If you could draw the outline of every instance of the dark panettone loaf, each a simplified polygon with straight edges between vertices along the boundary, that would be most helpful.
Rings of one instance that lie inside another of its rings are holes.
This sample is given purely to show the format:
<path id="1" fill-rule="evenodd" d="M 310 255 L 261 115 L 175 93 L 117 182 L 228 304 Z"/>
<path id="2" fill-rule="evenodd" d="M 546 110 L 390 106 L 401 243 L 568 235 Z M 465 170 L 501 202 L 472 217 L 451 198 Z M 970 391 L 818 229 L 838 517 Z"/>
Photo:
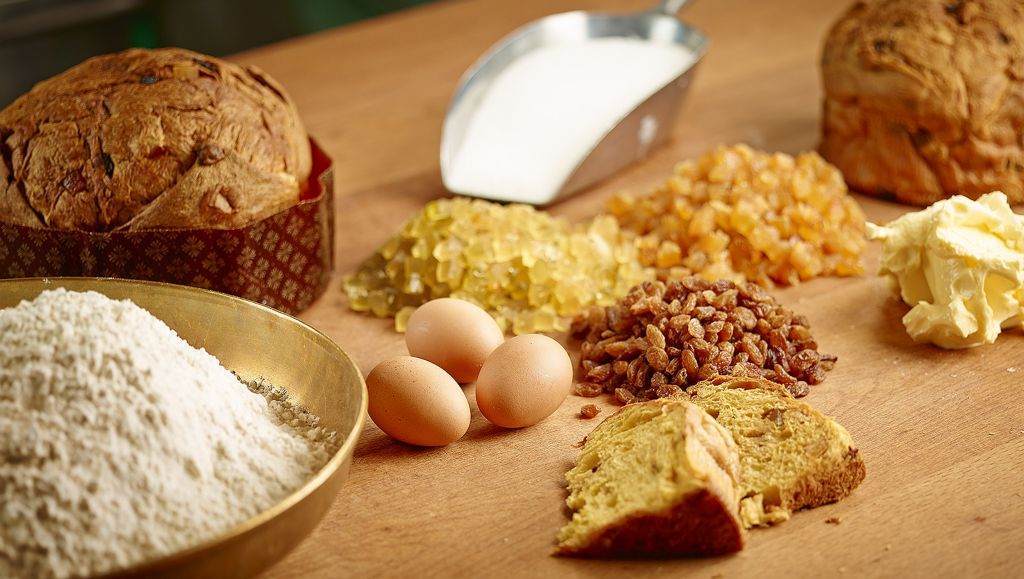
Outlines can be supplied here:
<path id="1" fill-rule="evenodd" d="M 825 41 L 822 64 L 825 97 L 821 153 L 842 171 L 850 187 L 863 192 L 892 197 L 905 202 L 924 205 L 959 193 L 974 198 L 994 190 L 1003 190 L 1013 203 L 1024 202 L 1024 3 L 1019 0 L 858 0 L 834 26 Z"/>
<path id="2" fill-rule="evenodd" d="M 138 49 L 92 58 L 38 85 L 0 112 L 0 220 L 21 225 L 97 231 L 155 228 L 233 228 L 250 224 L 297 203 L 312 168 L 309 141 L 294 105 L 277 83 L 254 67 L 243 67 L 184 49 L 168 48 L 151 50 Z"/>

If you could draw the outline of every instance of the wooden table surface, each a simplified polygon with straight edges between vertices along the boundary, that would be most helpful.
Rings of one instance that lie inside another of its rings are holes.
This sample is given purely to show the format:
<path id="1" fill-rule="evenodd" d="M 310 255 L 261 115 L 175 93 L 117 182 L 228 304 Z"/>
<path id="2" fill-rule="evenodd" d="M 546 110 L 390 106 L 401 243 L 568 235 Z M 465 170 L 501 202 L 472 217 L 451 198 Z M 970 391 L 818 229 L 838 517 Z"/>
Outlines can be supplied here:
<path id="1" fill-rule="evenodd" d="M 892 298 L 884 281 L 870 274 L 858 279 L 823 279 L 774 293 L 792 308 L 808 316 L 823 350 L 839 355 L 838 367 L 805 399 L 843 422 L 859 444 L 869 472 L 863 485 L 843 503 L 799 513 L 780 527 L 750 532 L 748 549 L 734 556 L 708 560 L 588 561 L 550 557 L 554 534 L 564 522 L 562 476 L 579 452 L 572 445 L 596 424 L 574 417 L 583 400 L 572 395 L 554 415 L 535 427 L 511 432 L 489 425 L 476 411 L 466 438 L 444 449 L 420 450 L 394 443 L 370 423 L 359 444 L 352 474 L 322 525 L 267 577 L 503 576 L 609 576 L 615 574 L 722 576 L 1021 576 L 1024 569 L 1024 405 L 1021 401 L 1024 372 L 1024 340 L 1018 331 L 1002 336 L 996 344 L 968 351 L 946 351 L 910 343 L 899 321 L 906 309 Z M 403 342 L 387 322 L 350 313 L 337 283 L 427 201 L 445 194 L 439 180 L 438 153 L 442 118 L 459 76 L 485 48 L 515 27 L 545 14 L 580 8 L 628 10 L 648 7 L 653 1 L 472 0 L 437 4 L 243 54 L 237 60 L 260 65 L 285 84 L 297 102 L 308 127 L 336 162 L 337 276 L 327 294 L 301 317 L 337 340 L 366 371 L 385 357 L 405 353 Z M 707 32 L 712 42 L 670 146 L 598 188 L 555 206 L 552 211 L 579 220 L 595 213 L 608 195 L 619 190 L 641 191 L 665 178 L 674 163 L 718 143 L 746 142 L 758 147 L 795 153 L 816 146 L 820 106 L 817 60 L 823 34 L 848 0 L 704 0 L 686 9 L 683 18 Z M 897 205 L 861 199 L 870 219 L 884 222 L 903 210 Z M 877 267 L 877 246 L 866 259 L 869 273 Z M 828 517 L 841 517 L 839 525 L 825 524 Z"/>

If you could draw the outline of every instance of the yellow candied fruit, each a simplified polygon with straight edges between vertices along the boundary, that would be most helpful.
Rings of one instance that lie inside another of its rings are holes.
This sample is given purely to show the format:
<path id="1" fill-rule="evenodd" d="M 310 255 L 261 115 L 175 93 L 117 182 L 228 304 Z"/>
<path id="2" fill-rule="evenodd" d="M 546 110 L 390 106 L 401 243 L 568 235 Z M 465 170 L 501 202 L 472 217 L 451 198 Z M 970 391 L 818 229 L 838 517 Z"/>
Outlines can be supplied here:
<path id="1" fill-rule="evenodd" d="M 625 229 L 642 236 L 638 257 L 643 265 L 658 268 L 660 277 L 696 274 L 707 279 L 724 278 L 736 281 L 750 280 L 766 286 L 791 284 L 818 276 L 833 275 L 846 276 L 863 274 L 861 255 L 866 246 L 864 214 L 855 200 L 850 197 L 840 172 L 814 152 L 803 153 L 795 157 L 781 153 L 768 154 L 742 145 L 714 148 L 699 158 L 681 162 L 666 183 L 645 196 L 621 194 L 610 198 L 605 210 Z"/>
<path id="2" fill-rule="evenodd" d="M 402 333 L 414 308 L 431 299 L 448 296 L 472 301 L 492 314 L 504 330 L 519 333 L 566 331 L 573 317 L 591 305 L 609 306 L 635 285 L 654 278 L 654 269 L 640 265 L 640 241 L 634 234 L 622 231 L 616 218 L 601 215 L 588 224 L 574 225 L 528 206 L 514 204 L 505 206 L 485 201 L 459 198 L 432 201 L 342 283 L 352 309 L 383 317 L 395 316 L 395 329 Z"/>
<path id="3" fill-rule="evenodd" d="M 397 312 L 394 319 L 395 323 L 395 330 L 400 333 L 404 333 L 407 328 L 409 319 L 416 308 L 407 305 Z"/>

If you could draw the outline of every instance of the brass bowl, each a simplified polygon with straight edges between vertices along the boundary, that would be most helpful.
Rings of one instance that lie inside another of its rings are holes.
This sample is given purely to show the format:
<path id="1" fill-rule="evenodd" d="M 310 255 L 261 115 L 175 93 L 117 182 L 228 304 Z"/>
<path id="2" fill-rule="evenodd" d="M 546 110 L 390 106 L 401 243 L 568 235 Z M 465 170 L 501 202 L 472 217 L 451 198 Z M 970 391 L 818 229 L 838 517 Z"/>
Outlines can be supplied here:
<path id="1" fill-rule="evenodd" d="M 322 424 L 345 437 L 342 447 L 312 479 L 278 504 L 206 543 L 116 572 L 110 577 L 183 577 L 196 578 L 251 577 L 279 560 L 308 535 L 323 517 L 348 474 L 355 444 L 365 422 L 367 399 L 365 383 L 355 364 L 331 339 L 297 319 L 264 306 L 229 295 L 188 287 L 152 282 L 89 278 L 35 278 L 0 280 L 0 307 L 10 307 L 25 299 L 32 299 L 45 290 L 61 287 L 76 291 L 93 290 L 114 299 L 129 299 L 162 320 L 191 345 L 204 348 L 244 379 L 263 377 L 286 390 L 293 399 L 321 418 Z"/>

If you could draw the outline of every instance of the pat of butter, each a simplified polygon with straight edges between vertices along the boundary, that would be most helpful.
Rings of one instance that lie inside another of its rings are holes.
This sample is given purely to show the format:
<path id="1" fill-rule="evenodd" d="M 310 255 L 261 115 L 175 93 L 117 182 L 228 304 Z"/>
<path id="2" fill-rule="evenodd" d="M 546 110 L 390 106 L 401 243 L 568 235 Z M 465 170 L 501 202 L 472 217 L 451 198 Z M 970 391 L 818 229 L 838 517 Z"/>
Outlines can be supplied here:
<path id="1" fill-rule="evenodd" d="M 1024 317 L 1024 218 L 1013 213 L 1003 192 L 994 192 L 980 197 L 976 202 L 960 195 L 938 202 L 923 210 L 905 215 L 884 226 L 868 224 L 869 237 L 883 241 L 883 251 L 879 273 L 896 281 L 902 300 L 913 308 L 902 318 L 908 333 L 916 342 L 930 342 L 944 348 L 965 348 L 993 342 L 1003 328 L 1021 326 Z"/>

